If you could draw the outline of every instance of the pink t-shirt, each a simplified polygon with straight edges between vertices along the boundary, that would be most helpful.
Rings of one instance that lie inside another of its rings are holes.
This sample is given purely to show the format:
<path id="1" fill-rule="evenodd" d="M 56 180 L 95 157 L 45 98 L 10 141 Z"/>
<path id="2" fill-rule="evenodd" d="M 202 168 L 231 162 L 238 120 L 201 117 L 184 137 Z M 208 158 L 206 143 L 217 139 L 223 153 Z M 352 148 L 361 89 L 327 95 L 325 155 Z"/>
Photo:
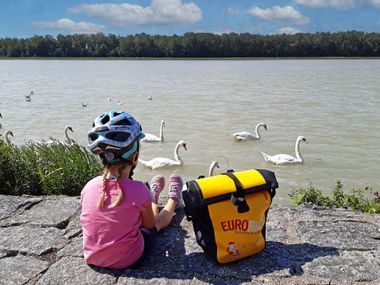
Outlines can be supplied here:
<path id="1" fill-rule="evenodd" d="M 115 201 L 119 193 L 116 180 L 108 180 L 107 184 L 105 204 L 103 208 L 98 208 L 97 204 L 100 198 L 102 191 L 102 176 L 98 176 L 87 183 L 81 193 L 82 210 L 80 220 L 83 231 L 83 240 L 84 258 L 87 264 L 90 264 L 103 267 L 109 267 L 119 269 L 125 268 L 135 263 L 142 254 L 144 246 L 144 242 L 143 237 L 139 229 L 141 225 L 141 211 L 149 206 L 152 200 L 150 192 L 145 184 L 139 181 L 124 179 L 120 181 L 123 190 L 124 198 L 120 205 L 109 210 L 108 206 Z"/>

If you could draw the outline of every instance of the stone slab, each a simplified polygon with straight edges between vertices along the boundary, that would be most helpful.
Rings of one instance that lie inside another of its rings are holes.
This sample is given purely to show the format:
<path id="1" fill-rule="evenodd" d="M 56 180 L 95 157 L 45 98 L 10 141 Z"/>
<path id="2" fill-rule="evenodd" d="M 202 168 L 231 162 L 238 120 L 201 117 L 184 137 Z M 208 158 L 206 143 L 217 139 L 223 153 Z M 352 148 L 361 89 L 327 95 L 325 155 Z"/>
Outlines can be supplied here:
<path id="1" fill-rule="evenodd" d="M 63 257 L 49 268 L 49 269 L 38 281 L 35 285 L 49 285 L 53 284 L 76 285 L 80 284 L 83 285 L 92 285 L 97 284 L 108 285 L 112 285 L 116 284 L 117 276 L 120 272 L 109 270 L 97 268 L 92 268 L 84 263 L 83 258 L 71 257 Z"/>
<path id="2" fill-rule="evenodd" d="M 79 221 L 80 206 L 79 197 L 58 196 L 54 197 L 16 197 L 0 197 L 0 205 L 6 205 L 0 212 L 4 216 L 0 221 L 0 263 L 0 279 L 2 265 L 10 267 L 3 262 L 11 264 L 17 263 L 21 273 L 30 273 L 30 275 L 20 275 L 20 284 L 34 285 L 39 284 L 188 284 L 196 285 L 211 284 L 230 284 L 234 285 L 253 284 L 297 284 L 301 285 L 316 284 L 341 284 L 376 285 L 380 284 L 380 234 L 379 215 L 370 215 L 341 210 L 332 210 L 308 206 L 304 207 L 272 206 L 268 214 L 266 247 L 261 253 L 232 264 L 218 265 L 206 255 L 196 242 L 192 223 L 187 221 L 182 211 L 177 212 L 170 227 L 158 235 L 155 249 L 139 269 L 115 270 L 102 269 L 85 265 L 83 258 L 81 229 Z M 29 269 L 34 260 L 37 267 Z"/>
<path id="3" fill-rule="evenodd" d="M 19 226 L 13 227 L 0 228 L 0 250 L 20 252 L 25 254 L 32 255 L 41 255 L 50 252 L 56 246 L 55 244 L 62 236 L 62 231 L 55 228 L 36 228 L 25 226 Z"/>
<path id="4" fill-rule="evenodd" d="M 31 225 L 45 227 L 55 227 L 61 229 L 66 228 L 69 222 L 71 216 L 75 213 L 80 209 L 80 200 L 77 198 L 70 197 L 60 198 L 61 199 L 53 198 L 47 198 L 41 202 L 35 205 L 21 214 L 8 221 L 10 225 L 14 224 L 27 223 Z"/>
<path id="5" fill-rule="evenodd" d="M 34 197 L 30 197 L 24 196 L 20 197 L 18 196 L 14 196 L 0 195 L 0 220 L 11 217 L 12 216 L 17 213 L 17 211 L 23 210 L 26 209 L 32 205 L 42 201 L 42 198 Z"/>
<path id="6" fill-rule="evenodd" d="M 0 259 L 0 285 L 13 285 L 26 284 L 30 280 L 34 278 L 39 274 L 48 269 L 48 263 L 29 256 L 18 255 L 16 256 L 8 257 Z"/>

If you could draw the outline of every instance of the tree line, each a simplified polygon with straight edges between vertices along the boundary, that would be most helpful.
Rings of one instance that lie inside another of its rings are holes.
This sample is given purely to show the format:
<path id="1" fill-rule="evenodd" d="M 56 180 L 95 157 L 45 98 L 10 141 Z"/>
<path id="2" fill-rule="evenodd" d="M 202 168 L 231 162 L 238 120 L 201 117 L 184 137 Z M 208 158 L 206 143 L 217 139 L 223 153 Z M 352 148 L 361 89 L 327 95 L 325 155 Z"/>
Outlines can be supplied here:
<path id="1" fill-rule="evenodd" d="M 95 34 L 87 34 L 59 35 L 55 37 L 50 35 L 42 36 L 34 36 L 30 38 L 0 38 L 0 57 L 142 57 L 165 58 L 240 57 L 376 57 L 380 56 L 380 34 L 355 31 L 334 33 L 299 33 L 292 35 L 283 34 L 273 35 L 263 35 L 244 33 L 215 34 L 211 33 L 186 33 L 182 35 L 151 35 L 143 33 L 134 35 L 120 36 L 112 34 L 105 35 L 101 33 Z"/>

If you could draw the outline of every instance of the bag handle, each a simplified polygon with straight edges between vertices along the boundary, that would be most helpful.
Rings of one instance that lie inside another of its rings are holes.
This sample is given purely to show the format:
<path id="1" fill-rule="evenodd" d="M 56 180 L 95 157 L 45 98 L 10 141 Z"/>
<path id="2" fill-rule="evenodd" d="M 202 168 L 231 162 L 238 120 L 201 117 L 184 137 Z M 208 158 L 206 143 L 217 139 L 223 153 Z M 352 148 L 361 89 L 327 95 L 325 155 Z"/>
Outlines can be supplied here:
<path id="1" fill-rule="evenodd" d="M 229 171 L 225 173 L 222 173 L 232 179 L 235 185 L 236 191 L 237 192 L 232 193 L 230 198 L 232 203 L 236 206 L 237 206 L 238 212 L 239 213 L 249 212 L 249 207 L 245 199 L 246 194 L 241 183 L 238 179 L 232 172 Z"/>

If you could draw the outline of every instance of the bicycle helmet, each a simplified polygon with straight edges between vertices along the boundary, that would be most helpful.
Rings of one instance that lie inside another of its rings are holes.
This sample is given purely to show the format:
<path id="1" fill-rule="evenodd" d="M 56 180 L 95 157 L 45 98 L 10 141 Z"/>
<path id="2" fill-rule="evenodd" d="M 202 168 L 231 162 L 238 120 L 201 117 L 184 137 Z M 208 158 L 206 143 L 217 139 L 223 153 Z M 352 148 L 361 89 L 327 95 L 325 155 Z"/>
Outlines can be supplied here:
<path id="1" fill-rule="evenodd" d="M 129 113 L 110 110 L 112 111 L 105 112 L 96 118 L 93 123 L 92 128 L 88 134 L 88 147 L 91 152 L 97 155 L 99 155 L 103 162 L 107 164 L 116 164 L 128 161 L 128 159 L 138 148 L 138 140 L 142 139 L 145 136 L 139 123 Z"/>

